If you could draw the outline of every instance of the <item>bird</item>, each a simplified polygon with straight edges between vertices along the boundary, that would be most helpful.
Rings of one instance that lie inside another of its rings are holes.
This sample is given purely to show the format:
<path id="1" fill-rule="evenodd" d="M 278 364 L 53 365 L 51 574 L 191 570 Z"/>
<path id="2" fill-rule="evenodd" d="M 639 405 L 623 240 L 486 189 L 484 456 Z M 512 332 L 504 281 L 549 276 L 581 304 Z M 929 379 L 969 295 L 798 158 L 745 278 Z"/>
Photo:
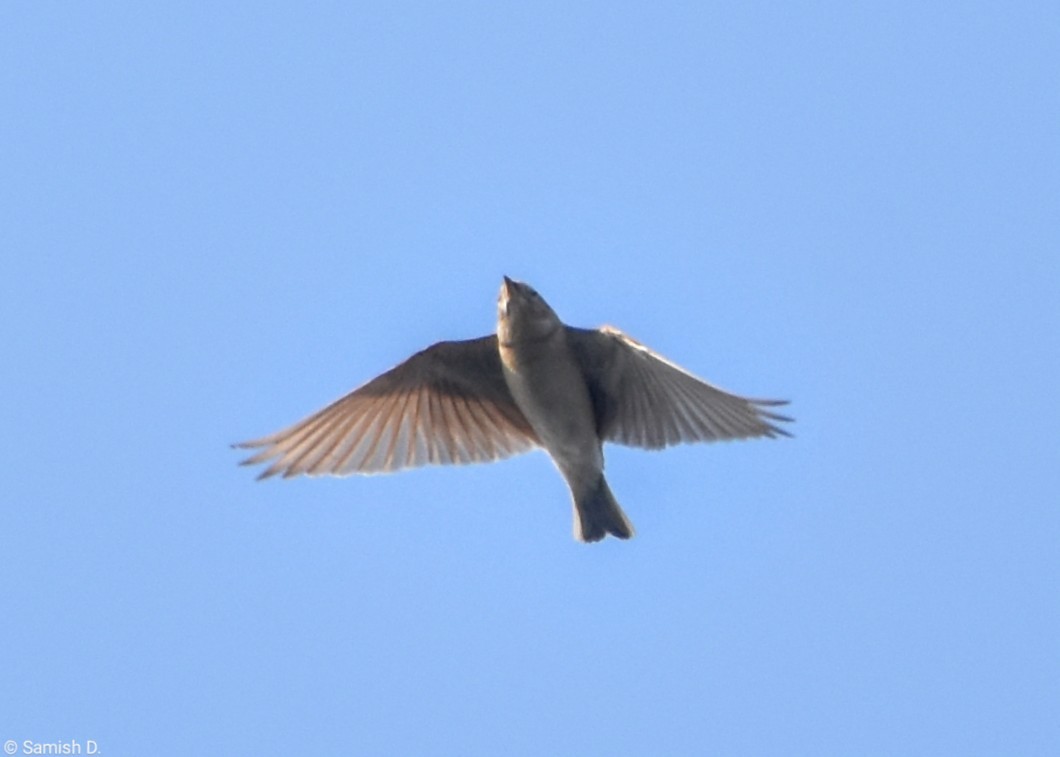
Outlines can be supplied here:
<path id="1" fill-rule="evenodd" d="M 543 447 L 569 487 L 573 508 L 573 536 L 580 542 L 597 542 L 609 535 L 626 540 L 634 535 L 633 525 L 615 498 L 604 476 L 604 442 L 655 450 L 680 443 L 792 436 L 782 425 L 794 419 L 775 410 L 787 400 L 755 399 L 732 394 L 699 378 L 615 328 L 584 329 L 566 325 L 533 286 L 504 276 L 497 302 L 497 332 L 476 339 L 438 342 L 286 429 L 232 446 L 256 451 L 241 465 L 268 464 L 257 478 L 385 473 L 431 464 L 491 462 Z"/>

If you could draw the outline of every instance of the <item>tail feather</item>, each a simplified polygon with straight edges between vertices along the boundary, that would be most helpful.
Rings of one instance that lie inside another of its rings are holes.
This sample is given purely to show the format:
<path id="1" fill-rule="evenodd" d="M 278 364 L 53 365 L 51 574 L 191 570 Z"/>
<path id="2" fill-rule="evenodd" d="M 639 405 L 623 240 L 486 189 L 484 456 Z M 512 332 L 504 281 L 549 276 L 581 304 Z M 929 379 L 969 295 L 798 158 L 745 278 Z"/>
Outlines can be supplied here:
<path id="1" fill-rule="evenodd" d="M 574 535 L 577 540 L 583 542 L 595 542 L 604 538 L 609 534 L 621 539 L 629 539 L 635 533 L 632 525 L 615 499 L 605 479 L 601 476 L 597 485 L 581 496 L 574 497 Z"/>

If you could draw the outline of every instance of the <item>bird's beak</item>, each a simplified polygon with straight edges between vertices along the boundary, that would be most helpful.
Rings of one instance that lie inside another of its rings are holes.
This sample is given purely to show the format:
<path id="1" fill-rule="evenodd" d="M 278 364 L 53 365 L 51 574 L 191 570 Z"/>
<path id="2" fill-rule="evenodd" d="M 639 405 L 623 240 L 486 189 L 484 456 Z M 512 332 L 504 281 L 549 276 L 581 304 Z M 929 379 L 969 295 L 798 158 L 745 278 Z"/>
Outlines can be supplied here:
<path id="1" fill-rule="evenodd" d="M 516 295 L 518 282 L 506 276 L 503 276 L 503 281 L 501 289 L 501 296 L 506 300 L 512 298 Z"/>
<path id="2" fill-rule="evenodd" d="M 508 315 L 508 306 L 514 292 L 514 281 L 507 276 L 503 276 L 503 281 L 498 301 L 498 305 L 501 311 L 504 315 Z"/>

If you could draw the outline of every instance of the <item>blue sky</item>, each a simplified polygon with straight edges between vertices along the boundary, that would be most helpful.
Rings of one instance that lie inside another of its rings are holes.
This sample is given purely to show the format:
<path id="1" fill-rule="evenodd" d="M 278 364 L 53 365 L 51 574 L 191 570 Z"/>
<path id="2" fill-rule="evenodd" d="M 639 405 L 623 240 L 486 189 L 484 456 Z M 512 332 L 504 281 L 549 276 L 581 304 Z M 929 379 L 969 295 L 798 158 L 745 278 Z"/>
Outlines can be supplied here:
<path id="1" fill-rule="evenodd" d="M 78 4 L 7 3 L 0 31 L 0 206 L 3 458 L 7 464 L 0 515 L 0 741 L 97 741 L 105 754 L 1056 754 L 1060 749 L 1060 453 L 1056 380 L 1060 367 L 1060 13 L 1055 3 L 399 4 Z M 531 282 L 572 325 L 614 324 L 699 375 L 745 395 L 791 398 L 796 439 L 645 451 L 607 447 L 608 480 L 639 532 L 630 543 L 575 544 L 566 487 L 541 452 L 489 466 L 424 469 L 392 476 L 257 483 L 228 444 L 284 427 L 434 341 L 489 334 L 502 274 Z"/>

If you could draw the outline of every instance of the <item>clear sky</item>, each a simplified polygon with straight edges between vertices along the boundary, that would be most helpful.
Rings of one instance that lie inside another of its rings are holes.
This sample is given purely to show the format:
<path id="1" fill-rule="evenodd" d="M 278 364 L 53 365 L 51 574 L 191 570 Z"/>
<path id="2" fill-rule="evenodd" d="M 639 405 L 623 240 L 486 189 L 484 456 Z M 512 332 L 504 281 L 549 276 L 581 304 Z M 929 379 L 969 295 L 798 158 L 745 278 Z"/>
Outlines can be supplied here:
<path id="1" fill-rule="evenodd" d="M 1055 3 L 87 3 L 7 2 L 0 27 L 0 251 L 2 482 L 0 516 L 0 742 L 97 742 L 106 755 L 396 754 L 1053 755 L 1060 753 L 1060 91 L 1060 7 Z M 566 486 L 542 452 L 487 466 L 426 469 L 390 476 L 257 482 L 229 444 L 286 426 L 433 342 L 491 333 L 503 274 L 531 282 L 571 325 L 615 325 L 697 374 L 741 394 L 792 399 L 795 439 L 644 451 L 608 446 L 608 480 L 639 532 L 631 542 L 575 543 Z"/>

